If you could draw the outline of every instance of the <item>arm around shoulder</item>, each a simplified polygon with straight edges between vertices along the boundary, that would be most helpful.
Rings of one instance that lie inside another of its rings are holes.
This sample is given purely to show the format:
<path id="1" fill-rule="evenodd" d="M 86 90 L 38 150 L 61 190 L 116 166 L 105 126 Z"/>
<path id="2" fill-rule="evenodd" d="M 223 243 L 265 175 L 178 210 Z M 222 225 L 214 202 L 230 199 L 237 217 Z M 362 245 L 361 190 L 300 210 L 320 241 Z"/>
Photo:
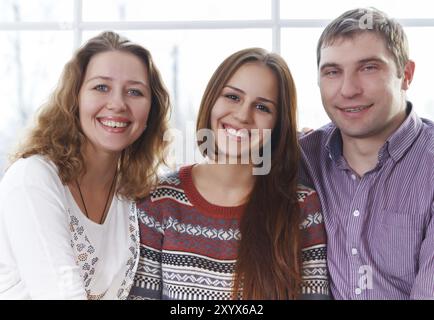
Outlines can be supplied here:
<path id="1" fill-rule="evenodd" d="M 299 200 L 301 215 L 301 222 L 300 226 L 301 234 L 302 258 L 302 283 L 301 298 L 311 300 L 327 300 L 331 298 L 329 290 L 329 282 L 327 266 L 327 260 L 326 243 L 327 241 L 322 212 L 320 202 L 317 193 L 311 188 L 299 186 Z"/>

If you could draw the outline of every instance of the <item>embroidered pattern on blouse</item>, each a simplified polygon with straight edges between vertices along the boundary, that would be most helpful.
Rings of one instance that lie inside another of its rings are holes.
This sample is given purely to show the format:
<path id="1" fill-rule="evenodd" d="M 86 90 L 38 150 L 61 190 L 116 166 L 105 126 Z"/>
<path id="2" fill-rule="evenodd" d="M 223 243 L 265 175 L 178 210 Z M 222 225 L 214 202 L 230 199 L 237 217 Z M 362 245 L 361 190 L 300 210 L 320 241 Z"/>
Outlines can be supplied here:
<path id="1" fill-rule="evenodd" d="M 135 272 L 137 268 L 138 261 L 139 255 L 139 240 L 140 242 L 138 225 L 137 212 L 135 202 L 130 203 L 129 218 L 129 225 L 130 241 L 130 245 L 129 249 L 132 256 L 128 259 L 127 264 L 127 268 L 124 279 L 119 290 L 117 294 L 118 298 L 123 300 L 127 298 L 133 284 L 134 280 Z"/>
<path id="2" fill-rule="evenodd" d="M 68 209 L 68 213 L 70 220 L 70 231 L 72 236 L 71 245 L 76 254 L 76 262 L 80 269 L 88 300 L 100 300 L 105 296 L 106 292 L 96 294 L 90 290 L 90 285 L 95 274 L 95 269 L 99 259 L 96 255 L 94 247 L 85 233 L 84 227 L 79 222 L 78 218 Z M 129 234 L 129 250 L 131 255 L 126 264 L 125 278 L 122 282 L 117 294 L 118 299 L 126 299 L 133 283 L 135 271 L 137 267 L 139 247 L 139 233 L 137 216 L 134 203 L 130 204 L 129 217 L 129 224 L 128 228 Z"/>
<path id="3" fill-rule="evenodd" d="M 89 287 L 93 277 L 95 273 L 95 267 L 99 259 L 95 254 L 95 250 L 84 231 L 84 227 L 80 224 L 78 219 L 68 208 L 68 212 L 70 219 L 70 229 L 72 236 L 71 243 L 71 247 L 75 250 L 76 254 L 76 262 L 79 267 L 80 265 L 82 279 L 83 279 L 87 296 L 90 300 L 100 299 L 104 296 L 105 292 L 101 294 L 92 294 Z"/>

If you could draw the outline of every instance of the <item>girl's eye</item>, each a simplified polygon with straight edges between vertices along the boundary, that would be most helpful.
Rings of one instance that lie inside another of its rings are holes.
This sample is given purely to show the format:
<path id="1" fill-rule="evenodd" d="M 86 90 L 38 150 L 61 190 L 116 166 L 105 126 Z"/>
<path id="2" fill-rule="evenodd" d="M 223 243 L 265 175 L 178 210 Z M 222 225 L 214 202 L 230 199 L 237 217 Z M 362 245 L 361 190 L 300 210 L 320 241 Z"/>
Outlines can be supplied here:
<path id="1" fill-rule="evenodd" d="M 271 113 L 270 108 L 269 108 L 266 106 L 262 104 L 258 104 L 256 105 L 256 109 L 257 109 L 263 112 L 270 113 Z"/>
<path id="2" fill-rule="evenodd" d="M 103 92 L 107 92 L 108 90 L 108 86 L 103 84 L 98 84 L 100 85 L 97 85 L 93 88 L 97 91 Z"/>
<path id="3" fill-rule="evenodd" d="M 129 95 L 134 96 L 143 96 L 142 92 L 140 90 L 136 89 L 129 89 L 128 92 Z"/>
<path id="4" fill-rule="evenodd" d="M 236 95 L 230 94 L 226 94 L 225 97 L 229 99 L 234 101 L 238 101 L 240 100 L 238 96 Z"/>

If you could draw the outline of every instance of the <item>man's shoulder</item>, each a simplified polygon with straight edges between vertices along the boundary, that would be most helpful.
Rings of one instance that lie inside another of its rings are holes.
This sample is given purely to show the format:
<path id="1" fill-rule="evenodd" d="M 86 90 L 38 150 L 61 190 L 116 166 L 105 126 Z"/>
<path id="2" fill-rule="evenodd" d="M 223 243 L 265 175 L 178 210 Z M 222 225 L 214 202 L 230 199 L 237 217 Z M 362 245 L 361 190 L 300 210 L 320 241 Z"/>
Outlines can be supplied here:
<path id="1" fill-rule="evenodd" d="M 327 144 L 331 136 L 336 129 L 336 127 L 333 123 L 329 123 L 309 133 L 304 135 L 299 138 L 299 144 L 303 155 L 309 157 L 321 157 L 322 154 L 325 154 L 324 151 Z"/>
<path id="2" fill-rule="evenodd" d="M 421 118 L 421 119 L 423 126 L 422 132 L 427 135 L 430 139 L 434 141 L 434 123 L 432 120 L 424 118 Z"/>
<path id="3" fill-rule="evenodd" d="M 321 141 L 327 140 L 337 127 L 332 123 L 329 123 L 325 125 L 306 134 L 303 134 L 299 139 L 300 144 L 305 146 L 310 144 L 313 143 L 317 143 Z"/>
<path id="4" fill-rule="evenodd" d="M 421 118 L 422 122 L 422 128 L 421 132 L 418 136 L 415 141 L 416 144 L 423 145 L 423 149 L 426 153 L 431 155 L 434 156 L 434 122 L 431 120 L 425 118 Z M 418 150 L 420 149 L 419 147 Z"/>

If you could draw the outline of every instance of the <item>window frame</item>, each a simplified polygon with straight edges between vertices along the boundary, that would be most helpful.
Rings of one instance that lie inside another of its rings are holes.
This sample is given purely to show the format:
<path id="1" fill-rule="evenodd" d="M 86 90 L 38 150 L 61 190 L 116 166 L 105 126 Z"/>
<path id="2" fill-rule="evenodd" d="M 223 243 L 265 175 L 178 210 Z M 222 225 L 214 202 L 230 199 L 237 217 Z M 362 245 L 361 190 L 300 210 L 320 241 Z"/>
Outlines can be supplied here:
<path id="1" fill-rule="evenodd" d="M 72 22 L 0 22 L 0 31 L 17 31 L 42 30 L 49 31 L 68 30 L 73 31 L 73 50 L 77 49 L 82 43 L 82 35 L 83 31 L 112 29 L 117 30 L 159 30 L 192 29 L 251 29 L 264 28 L 272 30 L 272 51 L 280 54 L 281 34 L 281 28 L 323 28 L 332 20 L 328 19 L 282 19 L 280 15 L 280 0 L 270 0 L 271 12 L 271 18 L 258 20 L 230 20 L 208 21 L 204 20 L 198 21 L 155 21 L 151 22 L 141 21 L 107 21 L 101 22 L 83 21 L 83 0 L 73 0 L 73 18 Z M 434 18 L 407 18 L 405 19 L 396 19 L 405 27 L 434 27 Z"/>

